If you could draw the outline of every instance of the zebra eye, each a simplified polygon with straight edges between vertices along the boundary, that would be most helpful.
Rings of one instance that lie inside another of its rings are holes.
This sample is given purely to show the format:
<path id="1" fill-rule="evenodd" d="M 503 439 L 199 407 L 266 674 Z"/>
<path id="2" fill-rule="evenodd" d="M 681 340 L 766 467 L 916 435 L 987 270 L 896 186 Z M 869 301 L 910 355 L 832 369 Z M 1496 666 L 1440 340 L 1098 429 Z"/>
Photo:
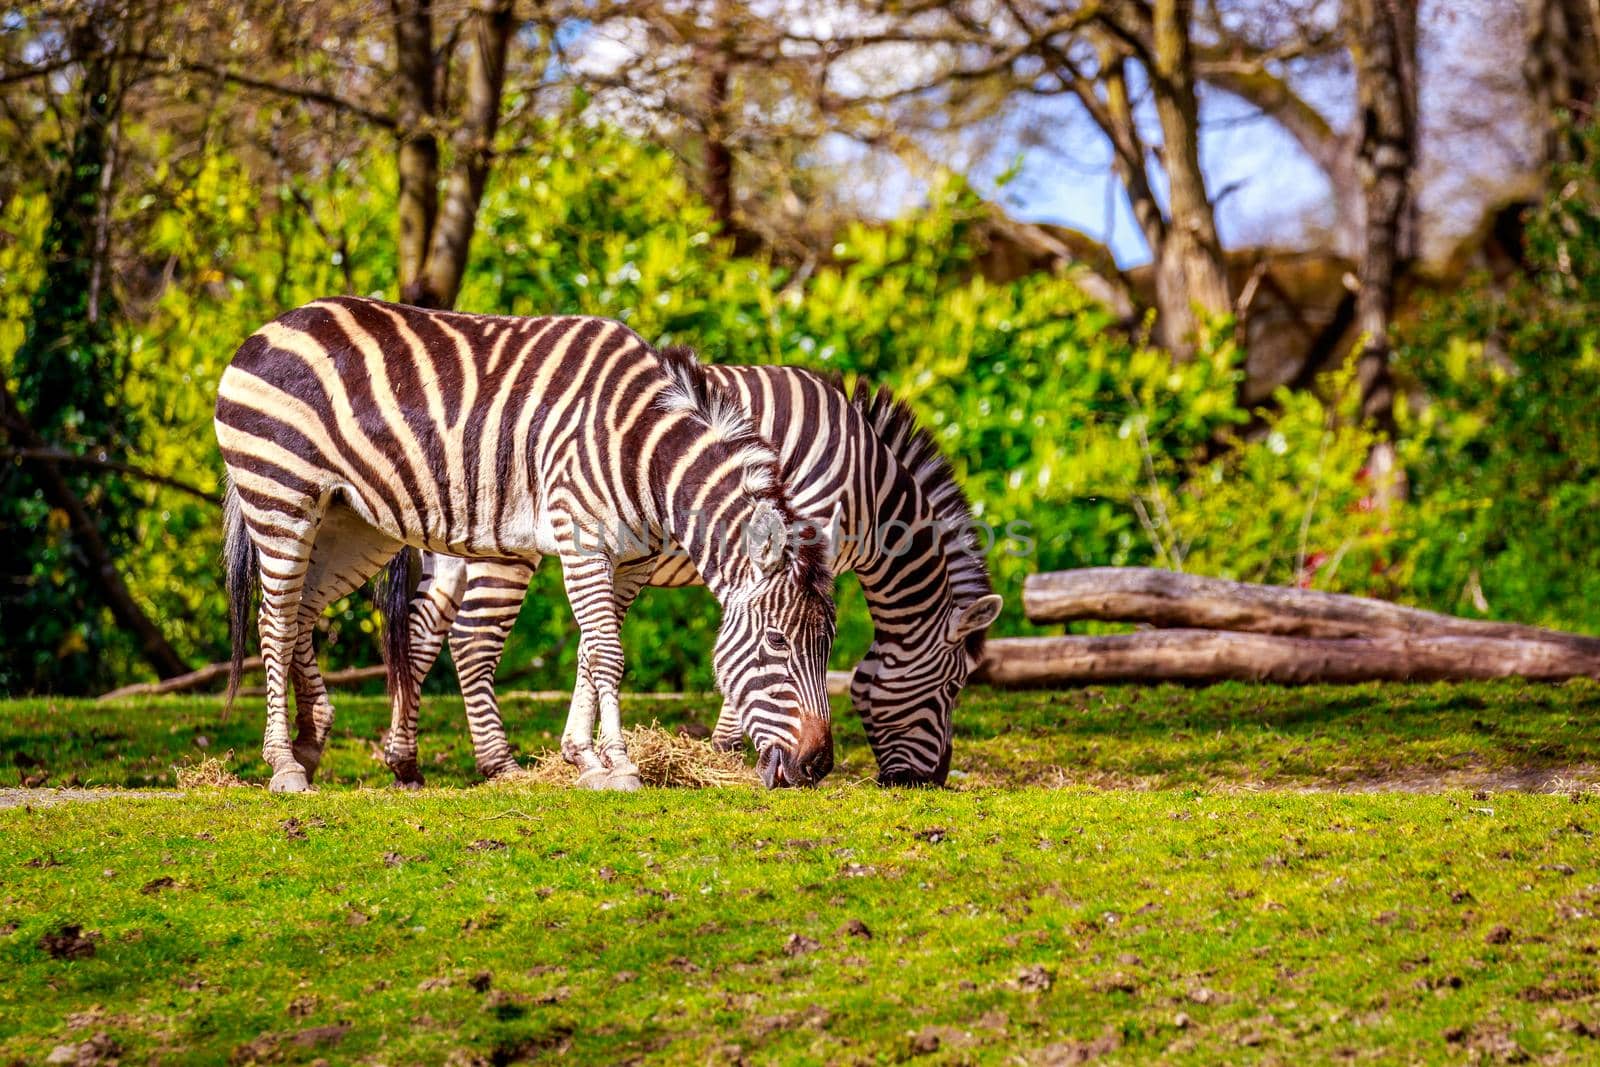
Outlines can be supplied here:
<path id="1" fill-rule="evenodd" d="M 774 652 L 787 652 L 790 646 L 787 637 L 778 629 L 768 629 L 764 634 L 766 645 Z"/>
<path id="2" fill-rule="evenodd" d="M 943 687 L 947 697 L 953 701 L 959 694 L 962 687 L 958 682 L 953 679 L 945 682 Z"/>

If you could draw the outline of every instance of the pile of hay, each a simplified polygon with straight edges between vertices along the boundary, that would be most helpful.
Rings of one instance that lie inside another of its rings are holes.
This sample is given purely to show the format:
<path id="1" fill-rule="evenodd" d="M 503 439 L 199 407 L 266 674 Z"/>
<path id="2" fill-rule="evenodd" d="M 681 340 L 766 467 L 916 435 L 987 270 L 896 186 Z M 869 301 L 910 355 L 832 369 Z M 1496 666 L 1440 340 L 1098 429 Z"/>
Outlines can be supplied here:
<path id="1" fill-rule="evenodd" d="M 722 752 L 709 742 L 673 732 L 653 722 L 648 726 L 624 730 L 629 755 L 638 766 L 643 784 L 652 787 L 713 788 L 759 784 L 760 780 L 754 768 L 746 764 L 741 752 Z M 516 781 L 540 784 L 576 786 L 578 770 L 565 761 L 558 750 L 539 755 L 529 762 L 525 774 L 516 777 Z"/>
<path id="2" fill-rule="evenodd" d="M 177 785 L 179 789 L 240 787 L 246 784 L 229 769 L 228 764 L 235 754 L 230 748 L 222 758 L 211 756 L 204 757 L 196 764 L 182 764 L 174 767 Z"/>

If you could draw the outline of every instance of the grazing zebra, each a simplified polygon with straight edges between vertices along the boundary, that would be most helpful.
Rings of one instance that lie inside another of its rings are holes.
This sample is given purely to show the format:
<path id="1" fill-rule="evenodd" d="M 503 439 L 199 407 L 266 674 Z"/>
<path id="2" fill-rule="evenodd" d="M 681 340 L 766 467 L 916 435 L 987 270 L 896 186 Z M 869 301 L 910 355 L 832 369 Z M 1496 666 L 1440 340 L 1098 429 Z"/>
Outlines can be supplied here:
<path id="1" fill-rule="evenodd" d="M 311 647 L 315 621 L 329 602 L 360 586 L 406 545 L 463 557 L 536 565 L 541 554 L 557 555 L 580 632 L 579 663 L 564 751 L 589 780 L 637 789 L 640 780 L 622 742 L 617 691 L 624 665 L 615 605 L 619 591 L 637 586 L 662 543 L 682 544 L 724 609 L 714 658 L 723 689 L 744 694 L 740 726 L 761 753 L 759 766 L 768 785 L 815 783 L 833 766 L 824 670 L 833 634 L 832 576 L 824 536 L 800 528 L 772 448 L 756 436 L 736 400 L 704 385 L 690 353 L 658 353 L 620 323 L 585 317 L 512 318 L 429 311 L 367 299 L 329 298 L 287 313 L 252 335 L 235 354 L 220 383 L 214 424 L 229 474 L 226 550 L 236 689 L 252 586 L 259 570 L 261 644 L 267 674 L 268 718 L 263 749 L 275 791 L 304 791 L 317 768 L 334 715 Z M 409 627 L 396 624 L 389 640 L 390 662 L 406 662 Z M 287 696 L 290 680 L 296 693 L 298 736 L 290 742 Z M 395 582 L 394 602 L 405 598 L 406 582 Z"/>
<path id="2" fill-rule="evenodd" d="M 884 389 L 874 394 L 861 383 L 847 396 L 837 380 L 792 367 L 704 366 L 707 381 L 738 396 L 763 435 L 777 447 L 796 510 L 817 522 L 834 514 L 835 573 L 856 570 L 875 623 L 875 642 L 852 676 L 851 698 L 862 719 L 885 785 L 943 784 L 949 769 L 953 705 L 981 654 L 984 633 L 1001 611 L 980 555 L 971 545 L 972 515 L 946 460 L 906 406 Z M 395 680 L 394 763 L 398 785 L 421 785 L 416 758 L 415 712 L 423 678 L 434 663 L 447 632 L 464 696 L 479 770 L 489 778 L 517 770 L 500 718 L 493 688 L 494 671 L 533 572 L 524 565 L 466 561 L 427 553 L 422 564 L 424 577 L 411 608 L 411 655 L 409 676 Z M 648 574 L 648 585 L 683 586 L 697 581 L 692 568 L 669 557 Z M 739 743 L 735 702 L 726 701 L 713 738 L 727 747 Z M 625 614 L 639 586 L 618 588 L 618 616 Z"/>

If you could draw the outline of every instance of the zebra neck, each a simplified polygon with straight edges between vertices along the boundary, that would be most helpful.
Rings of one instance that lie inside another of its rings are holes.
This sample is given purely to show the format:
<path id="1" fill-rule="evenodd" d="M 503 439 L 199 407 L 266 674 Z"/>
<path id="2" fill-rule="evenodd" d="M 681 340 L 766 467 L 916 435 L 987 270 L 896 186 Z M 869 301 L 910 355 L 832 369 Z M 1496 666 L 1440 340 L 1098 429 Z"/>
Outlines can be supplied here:
<path id="1" fill-rule="evenodd" d="M 662 531 L 679 546 L 719 602 L 730 589 L 749 581 L 752 564 L 744 539 L 758 500 L 747 487 L 746 455 L 742 447 L 686 420 L 663 441 L 676 458 L 666 476 L 656 480 L 655 503 Z"/>
<path id="2" fill-rule="evenodd" d="M 864 497 L 872 506 L 860 516 L 860 530 L 853 531 L 852 544 L 857 557 L 854 568 L 878 631 L 892 633 L 913 629 L 932 614 L 931 608 L 952 598 L 948 555 L 962 533 L 948 529 L 932 511 L 914 479 L 901 468 L 893 467 L 891 476 L 866 487 Z"/>
<path id="3" fill-rule="evenodd" d="M 705 498 L 697 507 L 682 500 L 662 510 L 667 519 L 662 526 L 675 544 L 674 549 L 684 554 L 713 594 L 720 602 L 730 590 L 748 581 L 752 564 L 743 540 L 755 505 L 744 493 L 729 493 Z M 679 498 L 693 494 L 681 492 L 673 495 Z"/>

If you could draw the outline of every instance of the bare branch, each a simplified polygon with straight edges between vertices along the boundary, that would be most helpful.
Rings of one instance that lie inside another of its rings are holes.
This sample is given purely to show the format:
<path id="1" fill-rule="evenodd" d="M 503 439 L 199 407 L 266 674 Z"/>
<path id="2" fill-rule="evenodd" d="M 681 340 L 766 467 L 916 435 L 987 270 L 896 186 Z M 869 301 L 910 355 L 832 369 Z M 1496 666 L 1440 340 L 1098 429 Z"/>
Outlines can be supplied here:
<path id="1" fill-rule="evenodd" d="M 393 116 L 382 113 L 328 91 L 309 86 L 295 85 L 255 76 L 204 61 L 153 53 L 129 53 L 128 58 L 168 68 L 168 72 L 177 71 L 207 75 L 230 84 L 271 94 L 319 104 L 354 115 L 373 125 L 390 130 L 398 129 L 398 122 Z"/>
<path id="2" fill-rule="evenodd" d="M 103 454 L 79 454 L 48 446 L 0 449 L 0 461 L 45 461 L 61 466 L 76 466 L 112 471 L 179 491 L 217 506 L 221 505 L 221 497 L 189 483 L 130 464 L 108 458 Z"/>

